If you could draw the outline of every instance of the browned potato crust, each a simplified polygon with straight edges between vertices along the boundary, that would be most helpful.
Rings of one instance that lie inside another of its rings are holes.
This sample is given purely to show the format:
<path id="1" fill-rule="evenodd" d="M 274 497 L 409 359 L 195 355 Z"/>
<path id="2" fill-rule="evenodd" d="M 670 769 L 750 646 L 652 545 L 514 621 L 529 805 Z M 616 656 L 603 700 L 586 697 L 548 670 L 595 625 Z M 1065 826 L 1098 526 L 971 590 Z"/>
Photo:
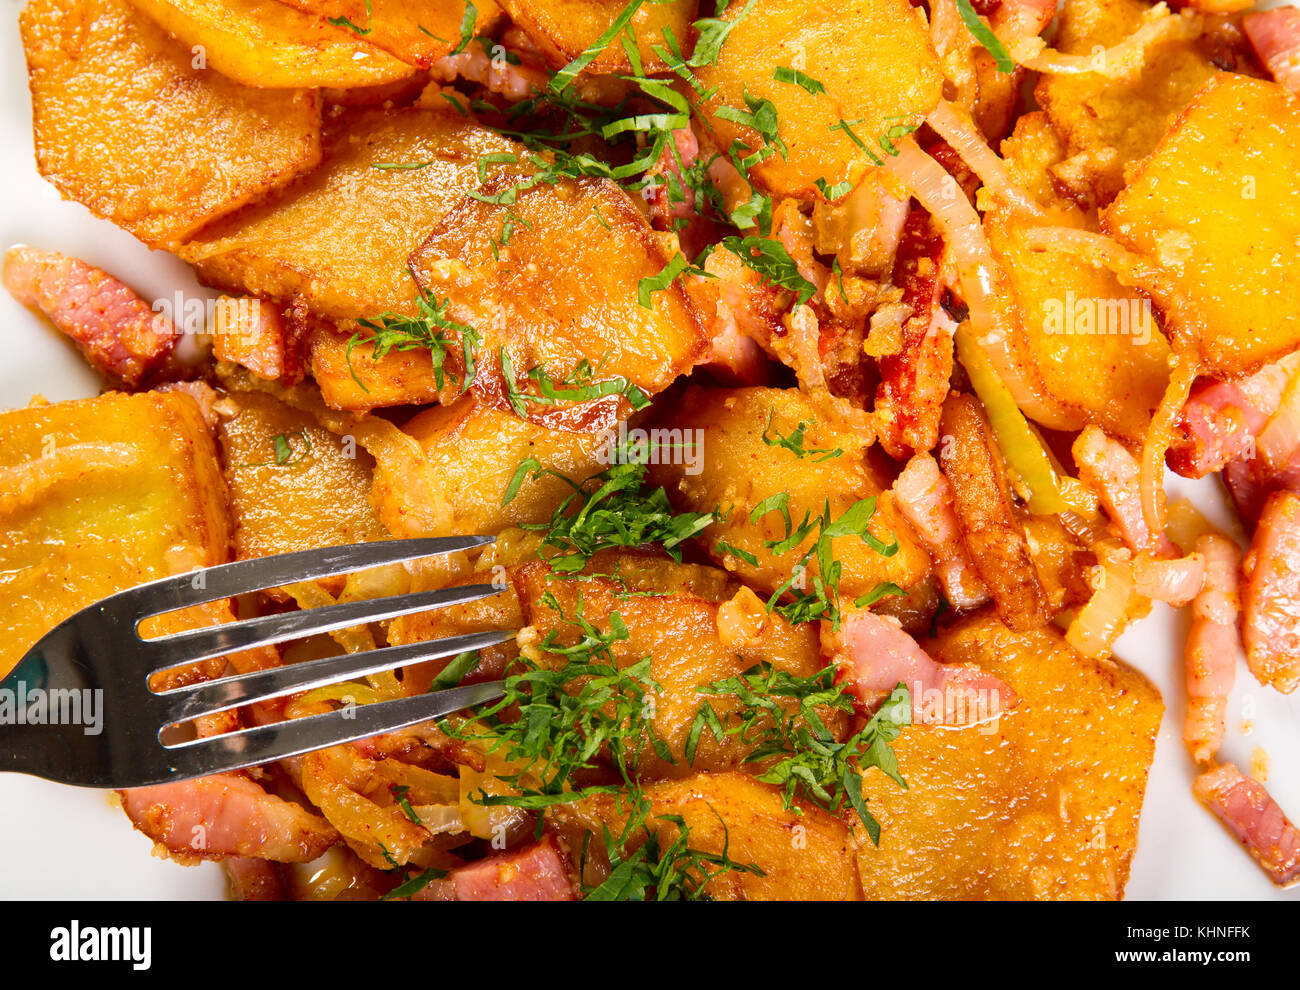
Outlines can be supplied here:
<path id="1" fill-rule="evenodd" d="M 318 17 L 340 21 L 346 18 L 363 36 L 367 42 L 389 52 L 402 61 L 423 68 L 460 45 L 462 20 L 467 6 L 459 0 L 325 0 L 279 0 L 289 6 Z M 471 32 L 476 35 L 488 32 L 500 18 L 500 10 L 492 0 L 475 0 L 476 16 Z"/>
<path id="2" fill-rule="evenodd" d="M 551 476 L 524 481 L 508 506 L 501 503 L 518 466 L 529 457 L 579 483 L 603 469 L 595 454 L 605 439 L 601 436 L 551 430 L 515 416 L 511 411 L 495 407 L 472 393 L 451 404 L 423 410 L 403 428 L 420 446 L 431 469 L 425 476 L 436 480 L 437 490 L 420 492 L 421 500 L 445 507 L 445 529 L 426 535 L 453 535 L 497 532 L 509 526 L 546 521 L 573 487 Z"/>
<path id="3" fill-rule="evenodd" d="M 707 343 L 701 318 L 679 281 L 651 296 L 651 309 L 638 303 L 640 281 L 658 275 L 673 257 L 625 192 L 608 180 L 586 178 L 523 190 L 510 208 L 466 196 L 439 222 L 409 260 L 418 284 L 439 299 L 451 299 L 448 315 L 483 334 L 481 378 L 490 369 L 500 378 L 499 351 L 504 345 L 520 383 L 531 368 L 541 366 L 557 382 L 568 377 L 585 357 L 600 381 L 622 376 L 650 395 L 660 391 L 700 360 Z M 501 191 L 507 179 L 485 187 L 485 195 Z M 508 238 L 502 235 L 506 222 L 511 224 Z"/>
<path id="4" fill-rule="evenodd" d="M 880 847 L 863 844 L 857 863 L 865 895 L 875 899 L 1117 899 L 1123 894 L 1137 838 L 1137 827 L 1163 707 L 1159 692 L 1138 672 L 1121 663 L 1085 659 L 1070 648 L 1052 626 L 1017 635 L 987 613 L 964 621 L 924 646 L 942 663 L 972 662 L 1009 683 L 1021 700 L 996 726 L 955 731 L 923 725 L 906 729 L 894 744 L 907 791 L 874 772 L 863 779 L 868 805 L 883 827 Z"/>
<path id="5" fill-rule="evenodd" d="M 769 595 L 791 576 L 794 567 L 815 540 L 811 536 L 797 549 L 777 557 L 763 542 L 783 538 L 785 525 L 778 512 L 770 512 L 751 524 L 750 511 L 771 495 L 788 492 L 791 521 L 797 526 L 807 512 L 820 517 L 828 499 L 833 519 L 838 519 L 857 500 L 876 495 L 877 504 L 869 532 L 887 544 L 897 539 L 900 550 L 886 558 L 855 536 L 836 537 L 832 543 L 835 558 L 842 563 L 840 594 L 850 599 L 869 593 L 882 581 L 906 588 L 927 576 L 931 561 L 883 488 L 883 482 L 866 461 L 862 442 L 852 431 L 826 423 L 804 393 L 794 389 L 743 388 L 733 389 L 692 387 L 655 424 L 657 428 L 702 431 L 700 472 L 689 473 L 683 458 L 651 468 L 654 481 L 663 485 L 679 510 L 707 512 L 719 507 L 730 515 L 704 532 L 701 537 L 716 560 L 747 583 Z M 765 430 L 770 438 L 789 436 L 801 422 L 809 425 L 803 441 L 806 450 L 843 451 L 836 457 L 810 456 L 800 459 L 793 451 L 763 442 Z M 755 566 L 717 545 L 722 542 L 756 556 Z M 808 564 L 807 588 L 818 570 L 815 558 Z"/>
<path id="6" fill-rule="evenodd" d="M 830 130 L 844 122 L 878 159 L 886 153 L 877 142 L 892 129 L 920 123 L 939 101 L 942 76 L 922 21 L 906 0 L 861 0 L 832 4 L 803 0 L 762 0 L 733 28 L 716 62 L 698 70 L 702 83 L 718 90 L 705 107 L 705 112 L 723 150 L 738 138 L 753 152 L 764 144 L 753 129 L 716 116 L 722 106 L 746 112 L 745 95 L 770 100 L 779 108 L 779 135 L 788 147 L 788 155 L 773 154 L 749 172 L 773 193 L 811 198 L 817 195 L 816 180 L 823 177 L 829 185 L 860 180 L 871 163 L 845 130 Z M 825 86 L 825 94 L 814 95 L 798 85 L 773 79 L 778 67 L 794 68 Z M 735 0 L 722 17 L 735 21 L 746 8 L 746 0 Z"/>
<path id="7" fill-rule="evenodd" d="M 410 310 L 418 290 L 406 271 L 408 254 L 464 192 L 478 185 L 476 163 L 480 155 L 514 150 L 517 146 L 449 109 L 357 110 L 344 112 L 326 128 L 323 167 L 275 198 L 223 220 L 181 251 L 207 283 L 288 303 L 297 295 L 316 314 L 337 320 L 373 317 L 386 310 Z M 381 164 L 423 164 L 429 165 L 408 169 L 375 168 Z"/>
<path id="8" fill-rule="evenodd" d="M 230 495 L 236 558 L 242 559 L 306 549 L 349 544 L 388 537 L 369 501 L 373 458 L 354 440 L 350 443 L 321 427 L 313 417 L 260 392 L 233 392 L 218 405 L 221 416 L 218 433 Z M 289 450 L 279 452 L 282 463 L 277 463 L 276 437 L 282 437 Z"/>
<path id="9" fill-rule="evenodd" d="M 598 40 L 627 5 L 627 0 L 502 0 L 501 5 L 516 26 L 523 30 L 557 70 L 564 67 Z M 642 4 L 632 18 L 631 27 L 644 71 L 649 73 L 666 71 L 667 65 L 653 49 L 666 48 L 665 27 L 670 31 L 683 55 L 690 55 L 689 40 L 697 0 L 668 0 L 664 2 Z M 619 39 L 606 46 L 584 71 L 591 74 L 627 73 L 633 69 Z"/>
<path id="10" fill-rule="evenodd" d="M 1123 167 L 1150 154 L 1173 118 L 1184 108 L 1201 83 L 1220 72 L 1197 39 L 1169 37 L 1150 45 L 1141 69 L 1125 79 L 1109 79 L 1095 73 L 1041 76 L 1034 93 L 1067 146 L 1067 162 L 1054 169 L 1087 207 L 1108 204 L 1123 186 Z M 1070 0 L 1061 7 L 1056 45 L 1062 52 L 1085 55 L 1120 42 L 1138 28 L 1151 5 L 1140 0 Z"/>
<path id="11" fill-rule="evenodd" d="M 1047 620 L 1045 595 L 1035 571 L 1024 530 L 1017 518 L 1003 462 L 982 407 L 973 396 L 952 394 L 945 403 L 941 420 L 940 463 L 953 489 L 954 508 L 962 525 L 965 544 L 976 568 L 993 597 L 999 615 L 1013 630 L 1026 631 L 1039 627 Z"/>
<path id="12" fill-rule="evenodd" d="M 7 575 L 0 592 L 0 673 L 6 673 L 38 638 L 69 615 L 107 595 L 142 582 L 226 561 L 229 552 L 230 534 L 225 491 L 215 447 L 197 404 L 187 394 L 154 392 L 131 396 L 114 392 L 92 399 L 37 406 L 0 413 L 0 573 Z"/>
<path id="13" fill-rule="evenodd" d="M 721 900 L 861 900 L 862 892 L 853 863 L 858 842 L 841 821 L 812 805 L 785 809 L 779 790 L 742 773 L 715 773 L 652 785 L 645 791 L 652 805 L 648 825 L 658 833 L 662 847 L 671 844 L 677 836 L 677 825 L 658 816 L 681 816 L 690 830 L 689 845 L 695 850 L 726 855 L 739 864 L 757 866 L 765 875 L 733 871 L 722 874 L 705 887 L 708 896 Z M 563 809 L 557 815 L 573 832 L 572 839 L 580 844 L 582 828 L 601 836 L 604 824 L 617 836 L 626 820 L 626 805 L 607 795 L 596 795 Z M 601 850 L 595 849 L 589 863 L 588 883 L 598 882 L 608 867 Z M 633 839 L 630 846 L 638 848 L 643 840 Z"/>
<path id="14" fill-rule="evenodd" d="M 191 68 L 192 54 L 123 0 L 33 0 L 22 10 L 21 27 L 28 65 L 38 169 L 59 190 L 153 246 L 175 244 L 213 220 L 263 196 L 317 165 L 320 159 L 320 101 L 317 93 L 300 90 L 259 91 L 246 88 L 214 72 Z"/>
<path id="15" fill-rule="evenodd" d="M 1059 249 L 1031 250 L 1017 237 L 1018 223 L 1004 211 L 986 213 L 985 229 L 989 242 L 1006 273 L 1020 311 L 1027 352 L 1032 356 L 1046 389 L 1055 401 L 1074 411 L 1076 429 L 1091 421 L 1112 433 L 1139 442 L 1168 383 L 1170 348 L 1145 297 L 1121 284 L 1111 271 L 1091 265 L 1077 254 Z"/>
<path id="16" fill-rule="evenodd" d="M 1156 270 L 1141 280 L 1165 312 L 1166 324 L 1175 342 L 1198 356 L 1206 372 L 1223 376 L 1247 372 L 1300 346 L 1300 318 L 1294 309 L 1300 290 L 1300 100 L 1275 83 L 1222 73 L 1205 83 L 1150 156 L 1138 166 L 1126 188 L 1102 216 L 1102 229 L 1154 260 Z"/>
<path id="17" fill-rule="evenodd" d="M 373 86 L 410 77 L 414 68 L 365 42 L 353 32 L 341 30 L 274 0 L 129 0 L 191 52 L 202 49 L 209 67 L 246 86 L 270 88 L 305 88 Z"/>

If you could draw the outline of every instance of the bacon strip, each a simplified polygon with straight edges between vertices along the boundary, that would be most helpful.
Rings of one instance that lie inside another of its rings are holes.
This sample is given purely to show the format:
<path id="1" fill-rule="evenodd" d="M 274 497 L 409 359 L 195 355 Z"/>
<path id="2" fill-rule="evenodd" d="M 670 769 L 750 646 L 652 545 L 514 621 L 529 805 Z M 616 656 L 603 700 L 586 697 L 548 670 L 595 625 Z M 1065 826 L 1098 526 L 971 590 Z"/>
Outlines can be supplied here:
<path id="1" fill-rule="evenodd" d="M 875 394 L 874 411 L 880 443 L 890 455 L 898 459 L 933 448 L 938 440 L 938 427 L 953 368 L 952 333 L 956 326 L 941 305 L 943 239 L 924 210 L 914 209 L 907 216 L 898 249 L 893 279 L 903 292 L 901 302 L 913 313 L 903 324 L 903 346 L 900 354 L 883 356 L 879 361 L 880 382 Z"/>
<path id="2" fill-rule="evenodd" d="M 444 879 L 435 881 L 413 896 L 413 900 L 505 901 L 567 901 L 577 899 L 565 861 L 551 838 L 547 836 L 540 841 L 511 851 L 493 855 L 455 869 Z"/>
<path id="3" fill-rule="evenodd" d="M 919 453 L 911 458 L 894 483 L 895 504 L 917 533 L 933 561 L 935 572 L 948 602 L 958 609 L 973 608 L 989 600 L 988 590 L 966 551 L 959 522 L 952 504 L 952 488 L 929 453 Z"/>
<path id="4" fill-rule="evenodd" d="M 90 365 L 129 388 L 135 388 L 162 364 L 176 343 L 178 332 L 170 320 L 153 310 L 138 294 L 110 275 L 78 259 L 53 252 L 19 246 L 10 249 L 5 256 L 3 278 L 6 288 L 20 303 L 40 309 L 58 330 L 75 341 Z"/>
<path id="5" fill-rule="evenodd" d="M 1270 495 L 1261 516 L 1245 564 L 1247 579 L 1245 592 L 1244 637 L 1248 661 L 1252 672 L 1259 681 L 1285 693 L 1292 693 L 1300 683 L 1300 495 L 1284 491 Z"/>
<path id="6" fill-rule="evenodd" d="M 1093 485 L 1100 495 L 1103 506 L 1119 530 L 1124 541 L 1132 552 L 1148 551 L 1160 556 L 1175 556 L 1178 550 L 1163 534 L 1153 537 L 1145 522 L 1140 491 L 1140 467 L 1136 458 L 1121 444 L 1093 425 L 1088 425 L 1077 438 L 1071 450 L 1081 479 Z"/>
<path id="7" fill-rule="evenodd" d="M 1300 368 L 1300 355 L 1292 355 L 1280 362 L 1266 366 L 1255 374 L 1236 382 L 1202 381 L 1194 387 L 1175 424 L 1167 461 L 1170 468 L 1184 477 L 1199 478 L 1222 469 L 1232 460 L 1249 452 L 1253 442 L 1279 407 L 1289 380 Z"/>
<path id="8" fill-rule="evenodd" d="M 1193 602 L 1193 621 L 1185 646 L 1185 675 L 1188 703 L 1184 727 L 1184 741 L 1195 761 L 1204 764 L 1213 758 L 1224 738 L 1227 703 L 1233 686 L 1240 641 L 1238 633 L 1240 550 L 1233 541 L 1214 533 L 1198 537 L 1196 548 L 1205 561 L 1204 587 Z"/>
<path id="9" fill-rule="evenodd" d="M 1243 18 L 1242 26 L 1256 52 L 1277 82 L 1292 92 L 1300 95 L 1300 9 L 1292 7 L 1282 7 L 1276 9 L 1248 14 Z"/>
<path id="10" fill-rule="evenodd" d="M 1300 880 L 1300 831 L 1289 820 L 1260 783 L 1244 776 L 1235 765 L 1225 763 L 1200 775 L 1193 784 L 1196 795 L 1244 845 L 1250 854 L 1277 886 L 1287 886 Z"/>
<path id="11" fill-rule="evenodd" d="M 261 786 L 244 776 L 225 774 L 189 781 L 121 791 L 123 807 L 136 828 L 182 860 L 248 857 L 281 862 L 310 862 L 339 840 L 337 833 L 324 819 L 291 802 L 265 792 Z"/>
<path id="12" fill-rule="evenodd" d="M 989 720 L 1014 707 L 1019 699 L 1014 690 L 1001 679 L 978 668 L 936 663 L 893 618 L 861 610 L 846 614 L 838 632 L 823 626 L 823 648 L 835 658 L 843 677 L 849 681 L 852 694 L 865 709 L 875 705 L 901 682 L 910 691 L 914 723 L 951 726 L 968 726 Z"/>

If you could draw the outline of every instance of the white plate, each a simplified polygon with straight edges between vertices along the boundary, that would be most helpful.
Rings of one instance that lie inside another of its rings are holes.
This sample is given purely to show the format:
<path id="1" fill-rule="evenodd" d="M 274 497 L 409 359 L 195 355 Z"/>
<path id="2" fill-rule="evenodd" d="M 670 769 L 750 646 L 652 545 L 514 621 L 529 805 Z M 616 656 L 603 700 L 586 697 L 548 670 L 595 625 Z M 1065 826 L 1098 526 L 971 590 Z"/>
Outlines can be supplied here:
<path id="1" fill-rule="evenodd" d="M 186 868 L 150 856 L 150 842 L 133 829 L 104 793 L 69 788 L 14 775 L 0 775 L 0 896 L 16 898 L 218 898 L 225 895 L 221 870 L 212 864 Z M 1122 637 L 1117 654 L 1138 667 L 1159 686 L 1168 707 L 1161 729 L 1127 896 L 1150 899 L 1235 898 L 1300 900 L 1300 890 L 1279 893 L 1191 794 L 1192 766 L 1180 742 L 1183 711 L 1181 647 L 1187 620 L 1158 605 L 1152 616 Z M 165 253 L 148 250 L 124 232 L 60 197 L 34 170 L 24 61 L 17 29 L 17 1 L 2 0 L 0 30 L 0 249 L 20 242 L 71 253 L 115 274 L 149 299 L 212 295 L 198 286 L 187 266 Z M 38 392 L 53 401 L 95 395 L 99 383 L 72 346 L 0 290 L 0 331 L 4 336 L 4 361 L 0 363 L 0 408 L 23 406 Z M 1300 693 L 1288 699 L 1257 685 L 1242 663 L 1230 708 L 1230 735 L 1225 755 L 1248 767 L 1253 748 L 1262 746 L 1271 759 L 1270 792 L 1294 818 L 1300 817 Z M 1226 523 L 1228 516 L 1217 488 L 1211 483 L 1188 484 L 1174 477 L 1174 489 L 1196 494 L 1198 503 Z M 1253 708 L 1254 733 L 1244 737 L 1240 727 Z"/>

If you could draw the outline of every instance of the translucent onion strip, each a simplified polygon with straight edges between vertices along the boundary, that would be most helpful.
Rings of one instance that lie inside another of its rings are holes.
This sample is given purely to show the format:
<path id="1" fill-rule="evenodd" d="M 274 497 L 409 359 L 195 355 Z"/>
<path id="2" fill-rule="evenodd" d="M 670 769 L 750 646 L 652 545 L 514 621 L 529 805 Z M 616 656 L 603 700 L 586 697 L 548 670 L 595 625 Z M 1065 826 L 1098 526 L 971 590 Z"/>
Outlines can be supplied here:
<path id="1" fill-rule="evenodd" d="M 997 199 L 1039 221 L 1046 222 L 1050 220 L 1048 212 L 1014 182 L 1003 160 L 989 146 L 972 122 L 947 101 L 941 99 L 936 108 L 927 118 L 927 122 L 961 157 L 986 187 Z"/>
<path id="2" fill-rule="evenodd" d="M 886 157 L 885 167 L 933 217 L 956 261 L 958 278 L 978 344 L 1022 411 L 1044 425 L 1055 428 L 1067 428 L 1070 424 L 1062 418 L 1058 409 L 1042 401 L 1021 372 L 1012 353 L 1008 324 L 1013 322 L 996 297 L 999 291 L 999 269 L 986 239 L 979 216 L 954 178 L 910 138 L 898 143 L 899 155 Z"/>
<path id="3" fill-rule="evenodd" d="M 1162 2 L 1149 9 L 1143 16 L 1143 23 L 1129 36 L 1115 45 L 1104 49 L 1099 47 L 1087 55 L 1066 54 L 1046 47 L 1046 43 L 1038 36 L 1024 37 L 1010 42 L 1007 47 L 1014 61 L 1021 66 L 1037 72 L 1060 75 L 1071 75 L 1095 73 L 1111 79 L 1122 78 L 1140 69 L 1145 62 L 1147 49 L 1156 42 L 1170 38 L 1188 38 L 1196 36 L 1201 31 L 1201 19 L 1192 12 L 1172 16 L 1167 5 Z"/>

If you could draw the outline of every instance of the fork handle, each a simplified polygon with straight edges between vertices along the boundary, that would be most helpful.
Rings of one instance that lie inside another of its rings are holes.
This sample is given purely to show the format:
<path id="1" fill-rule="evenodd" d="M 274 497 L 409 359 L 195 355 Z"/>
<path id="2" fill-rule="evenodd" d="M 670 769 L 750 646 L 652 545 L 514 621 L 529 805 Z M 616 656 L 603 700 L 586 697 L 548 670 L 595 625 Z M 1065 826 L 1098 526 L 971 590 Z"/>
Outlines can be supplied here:
<path id="1" fill-rule="evenodd" d="M 74 757 L 57 726 L 24 724 L 23 720 L 27 697 L 25 677 L 31 675 L 22 662 L 0 682 L 0 772 L 14 772 L 32 775 L 51 780 L 58 780 Z"/>

